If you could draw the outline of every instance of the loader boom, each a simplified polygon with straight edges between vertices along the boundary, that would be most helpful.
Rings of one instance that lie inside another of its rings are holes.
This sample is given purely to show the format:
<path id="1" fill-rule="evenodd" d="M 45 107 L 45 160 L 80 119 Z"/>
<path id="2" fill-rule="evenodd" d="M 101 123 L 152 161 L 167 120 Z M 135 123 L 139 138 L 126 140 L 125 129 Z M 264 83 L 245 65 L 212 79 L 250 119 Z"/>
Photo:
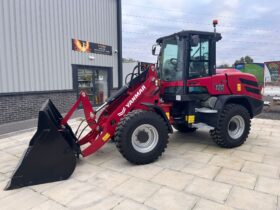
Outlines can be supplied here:
<path id="1" fill-rule="evenodd" d="M 72 108 L 62 121 L 62 124 L 65 124 L 73 112 L 78 106 L 79 102 L 81 101 L 84 107 L 85 116 L 91 131 L 77 142 L 81 146 L 89 143 L 89 145 L 81 151 L 82 156 L 85 157 L 97 151 L 101 147 L 110 139 L 114 137 L 115 130 L 117 125 L 122 117 L 132 110 L 137 109 L 147 110 L 150 108 L 142 104 L 148 103 L 151 104 L 159 104 L 159 88 L 156 84 L 156 80 L 158 80 L 154 64 L 148 70 L 143 72 L 126 86 L 121 90 L 122 92 L 119 97 L 110 99 L 105 103 L 107 103 L 97 120 L 95 114 L 92 109 L 88 98 L 84 92 L 81 92 L 80 96 L 76 104 Z"/>

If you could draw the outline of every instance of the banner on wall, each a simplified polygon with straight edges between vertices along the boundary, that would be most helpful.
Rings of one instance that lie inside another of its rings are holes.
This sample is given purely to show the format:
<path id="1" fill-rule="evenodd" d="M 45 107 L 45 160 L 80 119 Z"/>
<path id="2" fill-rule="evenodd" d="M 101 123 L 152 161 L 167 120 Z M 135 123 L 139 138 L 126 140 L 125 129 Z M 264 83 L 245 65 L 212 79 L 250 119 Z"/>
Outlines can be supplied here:
<path id="1" fill-rule="evenodd" d="M 77 39 L 72 39 L 72 50 L 74 51 L 88 53 L 92 53 L 108 55 L 112 55 L 112 46 L 110 46 L 102 44 L 90 42 L 89 41 L 85 41 Z"/>
<path id="2" fill-rule="evenodd" d="M 260 86 L 263 86 L 264 84 L 264 64 L 262 63 L 253 63 L 247 64 L 241 63 L 243 64 L 236 64 L 235 67 L 238 70 L 245 73 L 249 73 L 255 75 L 257 79 Z"/>
<path id="3" fill-rule="evenodd" d="M 270 62 L 266 62 L 264 63 L 265 67 L 265 81 L 267 85 L 274 86 L 279 86 L 280 84 L 280 61 L 274 61 Z"/>

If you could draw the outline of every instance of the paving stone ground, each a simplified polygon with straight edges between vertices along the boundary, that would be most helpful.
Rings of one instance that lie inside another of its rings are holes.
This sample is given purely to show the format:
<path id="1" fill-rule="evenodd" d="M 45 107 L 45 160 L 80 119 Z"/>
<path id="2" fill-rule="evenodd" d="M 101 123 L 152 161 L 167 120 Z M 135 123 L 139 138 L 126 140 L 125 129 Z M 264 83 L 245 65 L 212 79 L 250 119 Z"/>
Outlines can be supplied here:
<path id="1" fill-rule="evenodd" d="M 141 166 L 136 166 L 129 163 L 119 154 L 114 144 L 108 143 L 96 153 L 79 161 L 73 175 L 66 181 L 45 184 L 8 191 L 2 191 L 35 131 L 31 131 L 0 139 L 0 210 L 51 209 L 60 209 L 117 210 L 202 210 L 273 210 L 280 210 L 280 121 L 263 119 L 253 119 L 251 133 L 245 144 L 237 148 L 231 149 L 224 149 L 217 146 L 212 142 L 207 130 L 199 130 L 193 134 L 183 134 L 176 131 L 170 137 L 170 141 L 167 149 L 162 157 L 152 164 Z M 71 126 L 75 129 L 80 121 L 72 119 Z"/>

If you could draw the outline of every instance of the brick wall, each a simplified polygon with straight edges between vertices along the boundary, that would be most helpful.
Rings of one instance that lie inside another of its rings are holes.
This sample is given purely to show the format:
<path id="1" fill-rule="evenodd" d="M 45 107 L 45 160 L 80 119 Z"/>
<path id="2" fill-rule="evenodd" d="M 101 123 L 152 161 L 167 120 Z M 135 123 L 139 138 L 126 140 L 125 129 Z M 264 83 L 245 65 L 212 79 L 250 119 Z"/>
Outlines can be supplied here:
<path id="1" fill-rule="evenodd" d="M 76 91 L 54 91 L 52 92 L 23 93 L 8 95 L 0 95 L 0 124 L 30 119 L 37 118 L 38 112 L 41 106 L 46 100 L 50 98 L 61 113 L 67 112 L 77 99 Z"/>

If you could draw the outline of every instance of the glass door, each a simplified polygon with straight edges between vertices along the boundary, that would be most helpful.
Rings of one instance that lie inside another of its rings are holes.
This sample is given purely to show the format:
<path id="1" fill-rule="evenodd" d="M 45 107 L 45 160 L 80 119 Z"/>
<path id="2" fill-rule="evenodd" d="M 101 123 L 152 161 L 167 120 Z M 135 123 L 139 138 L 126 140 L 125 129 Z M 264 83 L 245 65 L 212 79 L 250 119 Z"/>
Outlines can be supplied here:
<path id="1" fill-rule="evenodd" d="M 77 70 L 77 88 L 78 94 L 82 89 L 87 94 L 90 100 L 93 105 L 99 105 L 105 102 L 105 101 L 109 96 L 109 83 L 108 78 L 109 78 L 108 74 L 108 70 L 106 69 L 95 67 L 94 68 L 86 67 L 82 68 L 78 67 Z"/>
<path id="2" fill-rule="evenodd" d="M 79 93 L 82 89 L 88 95 L 91 101 L 92 101 L 93 97 L 93 87 L 92 74 L 93 74 L 92 70 L 82 69 L 78 69 L 78 91 Z"/>
<path id="3" fill-rule="evenodd" d="M 108 72 L 105 70 L 98 69 L 94 69 L 93 72 L 93 79 L 92 77 L 93 83 L 93 103 L 96 104 L 101 104 L 105 102 L 105 101 L 108 97 Z"/>

